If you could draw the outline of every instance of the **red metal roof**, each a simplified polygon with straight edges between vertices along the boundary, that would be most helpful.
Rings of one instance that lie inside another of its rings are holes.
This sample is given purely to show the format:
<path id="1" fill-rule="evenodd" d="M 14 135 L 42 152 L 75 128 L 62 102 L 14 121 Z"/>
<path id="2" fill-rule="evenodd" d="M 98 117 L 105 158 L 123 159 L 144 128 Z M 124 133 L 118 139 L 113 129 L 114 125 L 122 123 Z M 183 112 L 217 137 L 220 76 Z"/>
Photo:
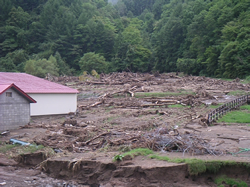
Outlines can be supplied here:
<path id="1" fill-rule="evenodd" d="M 0 85 L 0 94 L 1 94 L 6 90 L 8 89 L 10 85 Z"/>
<path id="2" fill-rule="evenodd" d="M 0 95 L 6 91 L 7 90 L 11 88 L 12 88 L 14 89 L 22 95 L 28 100 L 30 101 L 28 102 L 35 103 L 36 103 L 36 101 L 22 90 L 14 84 L 13 83 L 9 85 L 0 85 Z"/>
<path id="3" fill-rule="evenodd" d="M 13 83 L 21 89 L 26 93 L 77 93 L 79 92 L 75 89 L 70 88 L 66 86 L 65 86 L 52 82 L 24 73 L 16 73 L 4 72 L 0 72 L 0 84 L 5 84 L 9 85 Z"/>

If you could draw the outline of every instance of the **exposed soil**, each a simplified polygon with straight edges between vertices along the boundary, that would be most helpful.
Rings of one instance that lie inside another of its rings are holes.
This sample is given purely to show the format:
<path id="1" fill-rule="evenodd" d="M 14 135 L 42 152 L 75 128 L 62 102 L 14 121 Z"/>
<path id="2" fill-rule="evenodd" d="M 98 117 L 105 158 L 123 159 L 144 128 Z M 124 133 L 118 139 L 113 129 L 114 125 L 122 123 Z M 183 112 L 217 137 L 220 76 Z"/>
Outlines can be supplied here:
<path id="1" fill-rule="evenodd" d="M 119 162 L 113 162 L 112 158 L 123 151 L 141 147 L 151 149 L 162 155 L 172 158 L 197 158 L 205 160 L 230 160 L 240 162 L 250 162 L 250 152 L 232 155 L 231 153 L 237 153 L 242 148 L 249 149 L 250 141 L 250 124 L 233 124 L 215 123 L 211 127 L 206 122 L 206 114 L 213 109 L 209 106 L 231 101 L 238 96 L 226 95 L 232 91 L 242 91 L 249 92 L 250 84 L 242 84 L 238 79 L 232 82 L 203 77 L 179 77 L 174 74 L 154 74 L 113 73 L 108 75 L 101 75 L 99 80 L 90 76 L 82 77 L 85 81 L 81 82 L 78 77 L 50 77 L 51 80 L 74 88 L 79 89 L 78 104 L 78 112 L 64 115 L 32 117 L 31 123 L 17 130 L 10 131 L 7 135 L 0 138 L 3 143 L 11 138 L 52 147 L 57 153 L 50 158 L 40 152 L 24 155 L 16 162 L 0 154 L 0 186 L 87 186 L 187 186 L 215 186 L 214 181 L 215 177 L 223 174 L 233 178 L 239 178 L 250 184 L 250 174 L 245 167 L 224 167 L 216 174 L 206 173 L 195 176 L 189 175 L 187 164 L 170 163 L 140 156 Z M 173 93 L 167 96 L 166 92 Z"/>

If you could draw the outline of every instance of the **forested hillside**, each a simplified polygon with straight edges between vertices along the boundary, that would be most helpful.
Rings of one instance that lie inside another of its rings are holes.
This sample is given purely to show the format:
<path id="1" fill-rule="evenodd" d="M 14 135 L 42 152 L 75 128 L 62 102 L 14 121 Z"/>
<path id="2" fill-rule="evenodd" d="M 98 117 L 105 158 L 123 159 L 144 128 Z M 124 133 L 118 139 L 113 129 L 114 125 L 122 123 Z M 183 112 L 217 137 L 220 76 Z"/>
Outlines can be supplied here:
<path id="1" fill-rule="evenodd" d="M 149 72 L 157 71 L 162 72 L 182 71 L 188 74 L 230 78 L 243 78 L 250 75 L 250 0 L 108 0 L 0 0 L 0 71 L 11 71 L 24 72 L 43 77 L 49 72 L 53 75 L 63 75 L 80 74 L 84 71 L 90 71 L 94 69 L 99 73 L 116 71 Z"/>

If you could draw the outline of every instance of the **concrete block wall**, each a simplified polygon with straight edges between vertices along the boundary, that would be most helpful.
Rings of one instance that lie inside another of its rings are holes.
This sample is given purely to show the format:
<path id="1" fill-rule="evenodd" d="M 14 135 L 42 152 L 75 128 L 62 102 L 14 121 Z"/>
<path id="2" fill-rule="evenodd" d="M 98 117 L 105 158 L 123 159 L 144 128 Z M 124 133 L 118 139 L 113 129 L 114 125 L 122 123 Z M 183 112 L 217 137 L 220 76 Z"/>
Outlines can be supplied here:
<path id="1" fill-rule="evenodd" d="M 13 89 L 8 89 L 8 90 L 1 94 L 0 97 L 0 131 L 15 129 L 25 125 L 29 123 L 30 119 L 30 104 L 28 100 L 20 94 Z M 12 97 L 8 97 L 6 96 L 6 92 L 12 92 Z"/>

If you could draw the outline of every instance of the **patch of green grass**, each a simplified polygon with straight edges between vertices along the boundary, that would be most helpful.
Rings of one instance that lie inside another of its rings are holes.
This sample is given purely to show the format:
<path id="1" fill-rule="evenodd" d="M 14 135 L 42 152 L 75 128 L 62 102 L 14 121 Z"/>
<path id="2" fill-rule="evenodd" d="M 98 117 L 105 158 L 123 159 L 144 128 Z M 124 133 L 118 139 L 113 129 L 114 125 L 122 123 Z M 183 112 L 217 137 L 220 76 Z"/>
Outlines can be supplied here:
<path id="1" fill-rule="evenodd" d="M 250 82 L 250 76 L 248 76 L 244 79 Z"/>
<path id="2" fill-rule="evenodd" d="M 36 152 L 37 151 L 46 148 L 42 145 L 41 145 L 31 144 L 33 145 L 26 146 L 22 146 L 17 149 L 17 151 L 19 154 L 32 153 Z"/>
<path id="3" fill-rule="evenodd" d="M 206 165 L 205 161 L 198 159 L 186 159 L 185 162 L 186 163 L 188 164 L 188 171 L 190 175 L 195 175 L 197 176 L 198 174 L 206 172 Z"/>
<path id="4" fill-rule="evenodd" d="M 208 162 L 206 165 L 206 170 L 210 172 L 211 173 L 215 173 L 215 174 L 220 170 L 221 166 L 225 165 L 222 163 L 224 162 L 218 161 L 214 161 L 212 162 Z"/>
<path id="5" fill-rule="evenodd" d="M 20 146 L 21 145 L 13 144 L 4 144 L 0 146 L 0 153 L 5 153 L 13 148 L 18 147 L 16 146 Z"/>
<path id="6" fill-rule="evenodd" d="M 247 183 L 238 179 L 229 178 L 226 176 L 222 176 L 217 178 L 216 177 L 215 182 L 216 184 L 220 186 L 218 187 L 224 187 L 224 184 L 231 186 L 240 187 L 248 187 Z"/>
<path id="7" fill-rule="evenodd" d="M 215 161 L 217 160 L 211 161 L 206 161 L 198 159 L 191 159 L 185 158 L 187 159 L 182 158 L 178 158 L 170 159 L 169 157 L 156 155 L 151 155 L 150 158 L 160 160 L 162 160 L 174 163 L 186 163 L 188 166 L 188 171 L 190 175 L 197 175 L 206 172 L 214 173 L 218 173 L 220 169 L 223 166 L 230 165 L 232 165 L 230 166 L 239 164 L 240 165 L 242 163 L 237 163 L 233 161 Z M 245 167 L 249 167 L 247 164 Z M 243 162 L 242 165 L 244 165 Z"/>
<path id="8" fill-rule="evenodd" d="M 147 92 L 139 93 L 135 93 L 135 97 L 137 98 L 152 97 L 163 97 L 172 96 L 187 95 L 194 95 L 195 93 L 191 91 L 182 90 L 178 92 L 157 92 L 159 93 L 155 92 Z"/>
<path id="9" fill-rule="evenodd" d="M 249 110 L 250 112 L 250 105 L 244 105 L 240 107 L 240 109 L 247 110 Z"/>
<path id="10" fill-rule="evenodd" d="M 188 171 L 190 175 L 198 175 L 198 174 L 206 172 L 206 162 L 202 160 L 198 159 L 189 159 L 177 158 L 171 159 L 167 157 L 163 156 L 154 155 L 149 158 L 156 158 L 154 159 L 162 160 L 174 163 L 186 163 L 188 166 Z"/>
<path id="11" fill-rule="evenodd" d="M 186 163 L 188 166 L 188 171 L 190 175 L 197 175 L 205 172 L 214 173 L 218 173 L 221 167 L 224 166 L 233 166 L 237 165 L 242 166 L 248 168 L 250 168 L 250 164 L 246 163 L 239 163 L 232 161 L 220 161 L 216 160 L 210 161 L 206 161 L 199 159 L 178 158 L 176 158 L 171 159 L 167 156 L 161 156 L 157 154 L 155 154 L 152 150 L 144 148 L 137 148 L 139 149 L 134 149 L 130 151 L 120 155 L 117 155 L 117 159 L 123 158 L 123 157 L 128 155 L 132 157 L 132 158 L 139 155 L 147 156 L 152 159 L 154 159 L 175 163 Z"/>
<path id="12" fill-rule="evenodd" d="M 243 81 L 242 79 L 241 83 L 246 84 L 250 84 L 250 76 L 247 76 Z"/>
<path id="13" fill-rule="evenodd" d="M 152 155 L 150 155 L 149 158 L 154 159 L 166 161 L 170 161 L 170 158 L 166 156 L 161 156 L 154 154 Z"/>
<path id="14" fill-rule="evenodd" d="M 250 112 L 248 111 L 233 111 L 228 113 L 218 120 L 218 122 L 234 123 L 250 123 Z"/>
<path id="15" fill-rule="evenodd" d="M 237 163 L 234 161 L 224 161 L 215 160 L 207 162 L 206 163 L 206 171 L 211 172 L 209 173 L 214 173 L 214 174 L 218 173 L 221 167 L 224 166 L 232 166 L 239 165 L 242 163 Z"/>
<path id="16" fill-rule="evenodd" d="M 232 91 L 227 94 L 227 95 L 240 96 L 246 95 L 250 93 L 243 90 L 235 90 L 237 91 Z"/>
<path id="17" fill-rule="evenodd" d="M 122 145 L 120 146 L 119 147 L 119 151 L 123 152 L 127 152 L 131 151 L 131 145 Z"/>
<path id="18" fill-rule="evenodd" d="M 220 106 L 224 104 L 220 103 L 216 105 L 209 105 L 209 108 L 214 109 L 218 108 Z"/>
<path id="19" fill-rule="evenodd" d="M 149 158 L 154 159 L 161 160 L 174 163 L 186 163 L 188 166 L 188 170 L 190 175 L 197 175 L 206 172 L 214 173 L 218 173 L 220 169 L 222 166 L 231 165 L 231 166 L 234 165 L 241 164 L 246 167 L 249 167 L 249 165 L 244 165 L 244 163 L 237 163 L 233 161 L 215 161 L 217 160 L 211 161 L 206 161 L 198 159 L 179 158 L 170 159 L 169 157 L 165 156 L 161 156 L 154 154 L 152 155 L 150 155 Z"/>
<path id="20" fill-rule="evenodd" d="M 7 154 L 10 152 L 12 152 L 13 155 L 18 154 L 33 153 L 37 151 L 46 148 L 42 145 L 38 145 L 38 146 L 35 144 L 24 146 L 22 146 L 18 144 L 4 144 L 0 146 L 0 153 Z"/>
<path id="21" fill-rule="evenodd" d="M 153 154 L 153 151 L 149 149 L 145 148 L 136 148 L 138 149 L 134 149 L 128 152 L 122 154 L 122 156 L 125 156 L 130 155 L 132 157 L 140 155 L 145 156 L 152 154 Z"/>
<path id="22" fill-rule="evenodd" d="M 243 80 L 239 83 L 246 84 L 250 84 L 250 80 L 247 80 L 245 79 Z"/>
<path id="23" fill-rule="evenodd" d="M 207 171 L 207 163 L 205 161 L 198 159 L 188 159 L 178 158 L 170 159 L 169 157 L 156 155 L 155 154 L 150 156 L 151 159 L 163 160 L 168 162 L 179 163 L 186 163 L 188 166 L 188 170 L 190 175 L 197 175 L 201 173 L 203 173 Z"/>
<path id="24" fill-rule="evenodd" d="M 213 162 L 206 162 L 202 160 L 198 159 L 190 159 L 178 158 L 170 159 L 169 157 L 165 156 L 161 156 L 153 154 L 154 155 L 150 155 L 149 158 L 154 159 L 161 160 L 169 162 L 178 163 L 186 163 L 188 166 L 188 170 L 190 175 L 197 175 L 201 173 L 203 173 L 207 171 L 212 172 L 210 171 L 218 172 L 221 166 L 217 164 L 215 165 L 213 165 Z M 213 166 L 214 166 L 214 168 L 210 167 Z"/>

